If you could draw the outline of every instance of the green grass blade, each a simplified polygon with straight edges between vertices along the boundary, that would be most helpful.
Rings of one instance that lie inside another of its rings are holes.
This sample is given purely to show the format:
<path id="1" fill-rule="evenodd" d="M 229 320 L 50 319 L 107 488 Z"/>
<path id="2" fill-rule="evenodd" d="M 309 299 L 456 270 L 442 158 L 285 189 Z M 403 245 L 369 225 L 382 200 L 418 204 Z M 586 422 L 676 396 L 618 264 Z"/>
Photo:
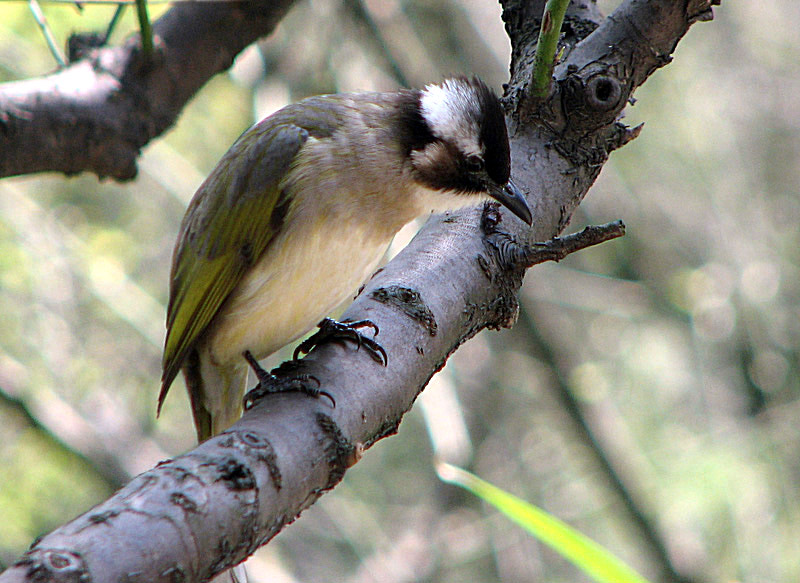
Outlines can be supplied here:
<path id="1" fill-rule="evenodd" d="M 443 481 L 462 487 L 493 506 L 596 580 L 601 583 L 648 583 L 648 581 L 614 555 L 592 540 L 572 528 L 562 521 L 534 506 L 498 488 L 466 471 L 446 463 L 438 463 L 436 472 Z"/>

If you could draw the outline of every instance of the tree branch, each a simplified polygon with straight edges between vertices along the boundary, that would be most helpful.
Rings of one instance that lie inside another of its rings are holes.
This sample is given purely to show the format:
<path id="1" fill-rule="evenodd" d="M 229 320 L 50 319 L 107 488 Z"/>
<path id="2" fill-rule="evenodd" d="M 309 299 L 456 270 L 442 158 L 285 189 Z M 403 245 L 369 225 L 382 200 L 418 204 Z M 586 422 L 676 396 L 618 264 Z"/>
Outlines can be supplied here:
<path id="1" fill-rule="evenodd" d="M 121 46 L 85 49 L 71 66 L 44 77 L 1 84 L 0 92 L 0 177 L 50 171 L 72 174 L 87 171 L 119 180 L 132 180 L 137 174 L 136 160 L 142 147 L 171 126 L 186 103 L 213 75 L 230 67 L 236 55 L 255 40 L 270 33 L 292 5 L 294 0 L 267 2 L 178 3 L 152 25 L 156 49 L 150 59 L 145 57 L 137 34 Z"/>
<path id="2" fill-rule="evenodd" d="M 77 581 L 90 574 L 92 581 L 202 581 L 249 556 L 340 480 L 346 471 L 375 441 L 392 434 L 427 382 L 459 345 L 482 329 L 510 326 L 517 316 L 516 295 L 524 270 L 509 267 L 482 234 L 480 209 L 432 218 L 407 248 L 370 280 L 343 318 L 373 320 L 380 328 L 379 340 L 389 356 L 387 367 L 378 366 L 366 353 L 331 343 L 317 348 L 298 365 L 301 371 L 316 376 L 338 405 L 296 394 L 279 394 L 260 401 L 229 430 L 189 452 L 139 476 L 109 500 L 38 541 L 13 567 L 0 576 L 0 582 L 35 580 Z M 592 27 L 576 28 L 575 46 L 556 69 L 556 84 L 552 99 L 532 106 L 526 89 L 530 81 L 530 63 L 514 61 L 507 100 L 516 180 L 528 188 L 536 222 L 530 231 L 513 217 L 501 226 L 520 241 L 544 241 L 558 235 L 596 177 L 609 152 L 633 138 L 637 132 L 615 122 L 633 90 L 659 66 L 709 2 L 677 0 L 629 0 L 591 34 Z M 512 0 L 504 3 L 504 15 L 517 59 L 529 54 L 530 27 L 519 12 L 527 9 Z M 579 7 L 572 18 L 589 13 Z"/>
<path id="3" fill-rule="evenodd" d="M 623 236 L 625 232 L 625 224 L 620 220 L 602 225 L 593 225 L 585 227 L 582 231 L 562 237 L 556 237 L 548 241 L 529 245 L 522 245 L 507 233 L 496 228 L 495 220 L 492 214 L 498 212 L 494 209 L 494 213 L 485 212 L 482 223 L 482 227 L 487 236 L 488 242 L 495 248 L 501 262 L 508 270 L 521 269 L 526 269 L 548 261 L 560 261 L 575 252 Z"/>

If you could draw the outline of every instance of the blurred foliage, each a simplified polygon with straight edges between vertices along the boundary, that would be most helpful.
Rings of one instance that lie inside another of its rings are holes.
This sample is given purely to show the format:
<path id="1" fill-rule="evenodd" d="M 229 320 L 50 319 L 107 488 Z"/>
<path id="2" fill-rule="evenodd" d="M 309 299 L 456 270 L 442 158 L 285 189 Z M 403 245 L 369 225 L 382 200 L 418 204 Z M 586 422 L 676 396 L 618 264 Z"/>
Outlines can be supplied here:
<path id="1" fill-rule="evenodd" d="M 598 583 L 649 583 L 645 579 L 607 550 L 554 516 L 456 466 L 441 462 L 436 465 L 439 477 L 445 482 L 462 487 L 497 509 L 540 541 L 550 547 L 571 562 Z"/>
<path id="2" fill-rule="evenodd" d="M 696 25 L 679 45 L 673 63 L 655 74 L 639 92 L 626 122 L 647 122 L 640 138 L 613 155 L 569 228 L 623 218 L 629 235 L 553 265 L 537 266 L 525 279 L 520 323 L 511 331 L 481 334 L 461 348 L 401 425 L 399 435 L 375 446 L 338 486 L 250 561 L 250 574 L 257 581 L 504 581 L 587 581 L 573 567 L 468 494 L 436 480 L 432 451 L 567 521 L 620 556 L 652 580 L 662 570 L 587 441 L 563 406 L 565 390 L 577 399 L 591 432 L 680 571 L 704 581 L 800 581 L 800 424 L 796 422 L 800 380 L 800 238 L 799 37 L 800 5 L 791 0 L 768 3 L 725 2 L 714 22 Z M 47 175 L 0 181 L 0 561 L 10 563 L 36 537 L 99 501 L 129 477 L 193 445 L 188 403 L 178 387 L 171 393 L 160 420 L 154 420 L 170 254 L 183 209 L 195 189 L 236 136 L 257 118 L 311 93 L 393 88 L 392 62 L 414 86 L 457 72 L 476 72 L 497 88 L 506 79 L 508 47 L 497 5 L 479 0 L 367 0 L 363 6 L 381 36 L 374 37 L 349 0 L 300 1 L 274 34 L 242 55 L 231 73 L 217 77 L 198 94 L 171 131 L 145 149 L 138 178 L 129 184 Z M 55 64 L 24 2 L 0 4 L 0 82 L 50 73 Z M 42 4 L 55 36 L 63 44 L 71 31 L 104 31 L 114 7 Z M 138 27 L 129 8 L 110 42 L 119 42 Z"/>

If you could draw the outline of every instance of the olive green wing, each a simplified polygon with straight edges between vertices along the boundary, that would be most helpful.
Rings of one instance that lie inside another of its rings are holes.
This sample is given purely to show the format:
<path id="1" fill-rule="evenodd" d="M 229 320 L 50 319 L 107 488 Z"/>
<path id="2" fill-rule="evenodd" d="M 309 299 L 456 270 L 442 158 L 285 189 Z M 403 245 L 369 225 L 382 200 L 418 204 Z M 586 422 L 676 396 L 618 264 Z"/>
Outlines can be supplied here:
<path id="1" fill-rule="evenodd" d="M 159 411 L 170 386 L 180 370 L 186 357 L 228 296 L 246 272 L 262 255 L 280 227 L 289 203 L 282 191 L 282 182 L 298 152 L 310 135 L 307 130 L 274 118 L 268 118 L 244 133 L 224 156 L 194 196 L 184 217 L 173 257 L 161 390 L 158 403 Z"/>

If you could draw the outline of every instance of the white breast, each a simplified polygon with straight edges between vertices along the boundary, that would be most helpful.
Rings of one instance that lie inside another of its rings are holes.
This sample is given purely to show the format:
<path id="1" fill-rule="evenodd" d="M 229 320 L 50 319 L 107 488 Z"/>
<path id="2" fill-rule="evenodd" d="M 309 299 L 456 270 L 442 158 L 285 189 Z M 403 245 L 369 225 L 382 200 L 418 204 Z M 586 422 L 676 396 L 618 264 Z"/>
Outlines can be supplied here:
<path id="1" fill-rule="evenodd" d="M 259 359 L 263 358 L 306 333 L 341 303 L 354 295 L 358 288 L 376 268 L 390 240 L 377 241 L 367 233 L 359 233 L 357 228 L 344 229 L 333 221 L 319 220 L 315 229 L 308 225 L 274 242 L 266 254 L 247 275 L 223 307 L 215 322 L 215 331 L 211 337 L 211 353 L 218 364 L 232 364 L 242 361 L 241 355 L 244 350 L 249 350 Z"/>

